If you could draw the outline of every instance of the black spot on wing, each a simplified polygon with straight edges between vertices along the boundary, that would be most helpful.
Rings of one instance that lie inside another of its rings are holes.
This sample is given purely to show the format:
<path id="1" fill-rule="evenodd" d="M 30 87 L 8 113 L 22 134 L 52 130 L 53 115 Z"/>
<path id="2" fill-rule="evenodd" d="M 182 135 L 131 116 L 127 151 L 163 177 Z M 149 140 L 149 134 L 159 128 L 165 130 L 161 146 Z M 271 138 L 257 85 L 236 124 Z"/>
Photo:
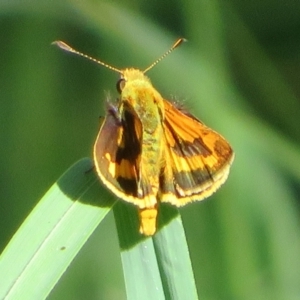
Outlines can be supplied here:
<path id="1" fill-rule="evenodd" d="M 186 141 L 177 135 L 176 131 L 174 130 L 170 124 L 166 121 L 165 123 L 168 129 L 172 135 L 175 141 L 175 145 L 171 148 L 175 153 L 177 155 L 181 157 L 189 157 L 198 155 L 202 155 L 204 157 L 210 156 L 213 152 L 207 147 L 206 147 L 201 137 L 196 138 L 193 142 Z"/>
<path id="2" fill-rule="evenodd" d="M 120 187 L 119 189 L 123 191 L 126 195 L 130 195 L 134 197 L 137 197 L 137 181 L 132 179 L 128 179 L 121 177 L 119 177 L 116 179 Z"/>
<path id="3" fill-rule="evenodd" d="M 131 162 L 135 162 L 141 151 L 141 148 L 140 141 L 137 135 L 134 122 L 139 122 L 135 118 L 130 112 L 126 111 L 125 111 L 124 115 L 121 122 L 122 122 L 123 130 L 123 141 L 122 146 L 118 148 L 116 155 L 116 163 L 120 163 L 122 159 L 123 159 L 127 160 Z"/>
<path id="4" fill-rule="evenodd" d="M 192 170 L 188 172 L 184 171 L 178 172 L 173 173 L 173 181 L 166 181 L 163 175 L 160 176 L 160 189 L 162 194 L 166 194 L 170 193 L 175 195 L 179 199 L 187 195 L 182 195 L 182 191 L 184 192 L 188 192 L 192 190 L 196 189 L 202 186 L 206 186 L 207 182 L 213 184 L 213 178 L 208 169 L 205 168 L 203 169 Z M 178 187 L 181 191 L 179 193 Z M 199 194 L 202 192 L 199 190 Z"/>
<path id="5" fill-rule="evenodd" d="M 213 182 L 212 176 L 209 171 L 205 168 L 203 169 L 191 170 L 188 172 L 183 171 L 176 173 L 174 173 L 174 181 L 184 190 L 188 190 L 193 189 L 202 185 L 206 182 Z"/>

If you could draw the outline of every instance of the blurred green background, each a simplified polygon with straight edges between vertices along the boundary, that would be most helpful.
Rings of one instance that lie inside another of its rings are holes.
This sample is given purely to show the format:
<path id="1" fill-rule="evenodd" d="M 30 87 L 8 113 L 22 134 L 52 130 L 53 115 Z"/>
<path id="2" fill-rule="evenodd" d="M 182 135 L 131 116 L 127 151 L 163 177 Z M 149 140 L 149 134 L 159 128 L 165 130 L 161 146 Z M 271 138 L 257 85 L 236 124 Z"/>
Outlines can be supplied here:
<path id="1" fill-rule="evenodd" d="M 0 245 L 2 250 L 19 226 L 43 194 L 67 168 L 82 157 L 91 156 L 92 148 L 99 126 L 99 117 L 104 115 L 105 100 L 109 93 L 113 99 L 117 97 L 115 86 L 118 74 L 73 55 L 65 53 L 50 45 L 52 41 L 59 39 L 66 41 L 77 49 L 119 68 L 132 66 L 144 69 L 170 47 L 177 37 L 183 36 L 189 40 L 147 74 L 164 97 L 180 99 L 190 111 L 228 139 L 237 153 L 229 179 L 223 188 L 208 201 L 192 204 L 181 209 L 199 293 L 201 299 L 300 299 L 300 238 L 299 209 L 300 187 L 300 1 L 246 1 L 236 0 L 222 1 L 212 0 L 142 1 L 132 0 L 99 1 L 8 1 L 0 0 L 0 122 L 0 163 L 1 167 L 0 186 Z M 50 295 L 49 299 L 126 299 L 116 231 L 111 213 L 93 235 Z"/>

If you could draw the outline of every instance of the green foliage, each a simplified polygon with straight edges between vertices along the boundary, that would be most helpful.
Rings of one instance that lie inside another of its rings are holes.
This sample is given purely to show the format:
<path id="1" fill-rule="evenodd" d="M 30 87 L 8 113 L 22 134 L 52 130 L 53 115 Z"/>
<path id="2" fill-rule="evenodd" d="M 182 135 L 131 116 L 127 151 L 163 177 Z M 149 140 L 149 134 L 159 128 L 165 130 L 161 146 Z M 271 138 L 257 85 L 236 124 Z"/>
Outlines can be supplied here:
<path id="1" fill-rule="evenodd" d="M 99 185 L 96 177 L 86 173 L 91 171 L 92 165 L 90 159 L 84 159 L 68 170 L 46 194 L 22 225 L 0 257 L 0 274 L 1 282 L 0 295 L 1 299 L 44 299 L 49 293 L 87 239 L 111 208 L 113 203 L 99 201 Z"/>
<path id="2" fill-rule="evenodd" d="M 98 130 L 99 116 L 103 115 L 106 97 L 116 98 L 115 84 L 118 76 L 110 71 L 58 50 L 50 45 L 53 40 L 64 40 L 79 50 L 120 68 L 131 66 L 145 68 L 166 50 L 179 35 L 189 40 L 147 74 L 164 97 L 183 99 L 185 106 L 206 123 L 218 131 L 230 141 L 237 155 L 228 181 L 222 189 L 208 201 L 192 204 L 181 209 L 197 287 L 202 299 L 298 299 L 300 294 L 300 236 L 299 219 L 300 145 L 299 117 L 300 113 L 299 88 L 299 20 L 300 2 L 288 1 L 281 4 L 273 1 L 172 1 L 30 1 L 0 1 L 0 36 L 1 40 L 0 73 L 1 167 L 0 189 L 1 193 L 0 241 L 2 250 L 38 200 L 61 173 L 81 157 L 91 156 L 92 145 Z M 109 215 L 95 231 L 51 294 L 48 299 L 126 299 L 115 228 Z M 142 241 L 156 257 L 160 251 L 155 241 Z M 12 269 L 18 268 L 17 263 L 26 254 L 15 250 L 16 264 Z M 131 253 L 121 249 L 121 260 L 130 259 Z M 161 273 L 163 265 L 158 259 L 152 267 Z M 60 207 L 53 208 L 53 218 Z M 28 244 L 35 237 L 28 236 Z"/>

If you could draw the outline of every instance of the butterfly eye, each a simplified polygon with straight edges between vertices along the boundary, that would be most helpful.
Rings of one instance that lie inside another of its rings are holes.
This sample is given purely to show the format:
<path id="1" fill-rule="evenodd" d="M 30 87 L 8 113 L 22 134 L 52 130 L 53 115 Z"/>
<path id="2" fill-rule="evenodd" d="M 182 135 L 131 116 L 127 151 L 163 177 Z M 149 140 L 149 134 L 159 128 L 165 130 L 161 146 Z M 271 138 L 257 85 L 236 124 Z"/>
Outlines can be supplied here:
<path id="1" fill-rule="evenodd" d="M 116 86 L 117 87 L 117 91 L 121 94 L 122 91 L 125 86 L 125 80 L 126 79 L 122 78 L 118 80 Z"/>

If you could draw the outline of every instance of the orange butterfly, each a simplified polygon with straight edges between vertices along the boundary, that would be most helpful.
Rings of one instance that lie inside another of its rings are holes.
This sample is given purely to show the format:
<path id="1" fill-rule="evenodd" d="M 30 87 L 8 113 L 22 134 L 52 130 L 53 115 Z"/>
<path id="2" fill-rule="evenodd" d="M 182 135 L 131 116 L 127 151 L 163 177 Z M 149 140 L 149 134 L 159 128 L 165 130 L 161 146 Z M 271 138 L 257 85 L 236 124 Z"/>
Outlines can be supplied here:
<path id="1" fill-rule="evenodd" d="M 155 65 L 170 52 L 182 43 L 185 39 L 179 39 L 167 52 L 144 71 L 132 68 L 121 70 L 115 68 L 75 50 L 62 41 L 53 42 L 64 50 L 83 56 L 121 74 L 121 78 L 118 82 L 117 86 L 120 96 L 116 104 L 109 103 L 106 115 L 101 127 L 94 146 L 94 160 L 97 172 L 104 185 L 120 198 L 137 206 L 139 210 L 140 222 L 140 232 L 145 235 L 153 235 L 156 230 L 156 221 L 159 202 L 166 202 L 176 206 L 182 206 L 192 201 L 199 201 L 211 195 L 224 183 L 228 176 L 230 166 L 234 158 L 234 153 L 228 142 L 220 135 L 206 126 L 196 118 L 187 112 L 166 100 L 161 95 L 152 85 L 145 73 Z"/>

